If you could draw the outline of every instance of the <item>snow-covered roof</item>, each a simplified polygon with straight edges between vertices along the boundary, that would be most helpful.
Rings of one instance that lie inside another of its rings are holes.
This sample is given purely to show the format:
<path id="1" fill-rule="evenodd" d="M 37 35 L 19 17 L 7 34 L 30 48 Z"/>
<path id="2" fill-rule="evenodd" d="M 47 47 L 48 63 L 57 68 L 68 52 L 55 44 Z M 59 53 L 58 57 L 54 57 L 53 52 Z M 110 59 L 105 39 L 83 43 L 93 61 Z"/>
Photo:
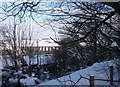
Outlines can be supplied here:
<path id="1" fill-rule="evenodd" d="M 22 40 L 21 42 L 22 46 L 29 47 L 38 47 L 36 46 L 41 47 L 58 47 L 59 45 L 52 40 L 48 39 L 50 40 Z M 4 41 L 4 42 L 6 46 L 5 47 L 9 49 L 12 49 L 11 45 L 6 41 Z M 4 48 L 1 44 L 0 46 L 0 50 L 4 49 Z M 16 45 L 19 46 L 19 43 Z"/>
<path id="2" fill-rule="evenodd" d="M 26 46 L 38 47 L 36 46 L 41 47 L 53 47 L 60 46 L 52 40 L 38 40 L 40 41 L 30 40 L 32 41 L 27 41 Z M 25 40 L 24 43 L 26 42 Z"/>

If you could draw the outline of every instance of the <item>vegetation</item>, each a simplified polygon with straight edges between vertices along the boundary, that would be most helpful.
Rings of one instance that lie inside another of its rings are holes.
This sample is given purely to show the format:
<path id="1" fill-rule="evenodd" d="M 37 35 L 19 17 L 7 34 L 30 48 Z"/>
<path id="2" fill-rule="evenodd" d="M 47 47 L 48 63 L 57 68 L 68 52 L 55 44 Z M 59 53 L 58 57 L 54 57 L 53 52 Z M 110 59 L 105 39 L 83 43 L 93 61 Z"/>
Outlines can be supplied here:
<path id="1" fill-rule="evenodd" d="M 20 65 L 19 61 L 20 62 L 24 65 L 26 65 L 26 61 L 24 61 L 23 57 L 24 55 L 28 55 L 30 60 L 34 54 L 35 54 L 39 55 L 37 53 L 39 49 L 33 49 L 31 44 L 31 48 L 27 48 L 27 44 L 26 44 L 29 39 L 30 42 L 32 38 L 30 30 L 28 36 L 26 35 L 24 30 L 19 29 L 18 31 L 17 29 L 18 25 L 22 24 L 30 18 L 36 23 L 42 27 L 43 27 L 40 22 L 41 18 L 46 18 L 44 19 L 48 21 L 47 25 L 49 25 L 56 34 L 56 32 L 54 28 L 56 28 L 54 23 L 58 23 L 61 27 L 59 27 L 60 31 L 59 32 L 63 38 L 62 37 L 61 41 L 57 41 L 51 38 L 54 42 L 58 43 L 61 47 L 61 49 L 59 50 L 55 50 L 54 53 L 54 60 L 52 65 L 47 67 L 47 69 L 51 74 L 52 72 L 53 78 L 54 78 L 65 75 L 66 74 L 71 71 L 77 70 L 81 68 L 84 68 L 93 64 L 96 62 L 100 62 L 102 61 L 114 59 L 117 61 L 116 63 L 118 67 L 118 72 L 119 74 L 120 64 L 119 66 L 120 56 L 120 13 L 119 9 L 120 7 L 120 3 L 118 2 L 106 3 L 108 2 L 52 2 L 54 3 L 47 2 L 47 4 L 46 4 L 40 0 L 35 1 L 33 0 L 28 0 L 26 1 L 14 2 L 6 3 L 2 3 L 1 12 L 2 12 L 0 15 L 2 15 L 1 21 L 4 21 L 10 19 L 8 18 L 13 18 L 14 22 L 12 26 L 1 26 L 1 28 L 3 40 L 2 46 L 4 47 L 3 51 L 4 51 L 2 56 L 6 61 L 6 53 L 12 59 L 14 63 L 13 65 L 16 67 Z M 40 69 L 38 73 L 39 74 L 41 74 L 42 70 L 42 66 L 37 66 L 37 69 Z M 21 27 L 26 29 L 25 26 Z M 7 45 L 9 45 L 9 48 L 7 48 Z M 22 42 L 26 41 L 24 44 Z M 6 41 L 7 43 L 4 42 Z"/>

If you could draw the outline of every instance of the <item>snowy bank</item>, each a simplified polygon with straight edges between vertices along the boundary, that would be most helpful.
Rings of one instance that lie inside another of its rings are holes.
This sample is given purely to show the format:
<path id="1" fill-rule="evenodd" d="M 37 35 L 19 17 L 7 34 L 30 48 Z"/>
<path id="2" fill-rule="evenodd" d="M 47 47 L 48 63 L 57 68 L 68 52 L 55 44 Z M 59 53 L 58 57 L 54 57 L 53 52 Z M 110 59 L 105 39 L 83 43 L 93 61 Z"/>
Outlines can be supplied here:
<path id="1" fill-rule="evenodd" d="M 89 85 L 89 80 L 88 80 L 90 75 L 94 75 L 95 77 L 95 79 L 109 79 L 109 66 L 114 65 L 114 61 L 108 61 L 106 62 L 96 63 L 92 65 L 92 66 L 85 69 L 80 70 L 70 74 L 71 75 L 64 76 L 57 79 L 56 79 L 46 82 L 39 84 L 40 85 L 75 85 L 73 84 L 80 85 Z M 109 82 L 105 81 L 95 81 L 95 85 L 109 85 Z M 114 79 L 117 79 L 117 75 L 115 74 L 114 77 Z M 80 80 L 81 75 L 82 77 L 86 77 L 85 78 L 81 78 Z M 115 68 L 114 67 L 114 72 L 115 72 Z"/>

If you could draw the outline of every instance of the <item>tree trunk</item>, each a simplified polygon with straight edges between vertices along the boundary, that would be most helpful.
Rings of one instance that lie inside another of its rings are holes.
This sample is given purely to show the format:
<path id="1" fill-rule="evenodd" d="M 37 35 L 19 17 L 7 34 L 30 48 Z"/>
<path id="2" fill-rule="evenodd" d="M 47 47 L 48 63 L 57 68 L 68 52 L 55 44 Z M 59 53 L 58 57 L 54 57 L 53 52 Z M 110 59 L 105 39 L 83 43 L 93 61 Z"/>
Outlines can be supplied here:
<path id="1" fill-rule="evenodd" d="M 17 67 L 18 66 L 17 61 L 18 60 L 14 60 L 15 67 Z"/>
<path id="2" fill-rule="evenodd" d="M 17 73 L 17 69 L 18 63 L 17 65 L 17 60 L 14 60 L 14 69 Z"/>
<path id="3" fill-rule="evenodd" d="M 117 68 L 118 70 L 118 80 L 120 80 L 120 63 L 119 65 L 120 61 L 120 58 L 118 58 Z"/>
<path id="4" fill-rule="evenodd" d="M 21 57 L 21 62 L 23 66 L 24 66 L 28 65 L 26 61 L 22 58 Z"/>

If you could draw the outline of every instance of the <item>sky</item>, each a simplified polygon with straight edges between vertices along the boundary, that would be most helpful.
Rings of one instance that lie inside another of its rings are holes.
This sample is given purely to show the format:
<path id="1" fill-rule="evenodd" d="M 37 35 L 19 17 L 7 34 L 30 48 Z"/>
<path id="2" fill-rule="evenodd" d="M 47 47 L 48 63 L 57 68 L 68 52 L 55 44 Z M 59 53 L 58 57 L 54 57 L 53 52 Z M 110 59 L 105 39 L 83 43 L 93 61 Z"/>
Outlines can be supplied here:
<path id="1" fill-rule="evenodd" d="M 33 36 L 33 39 L 49 38 L 51 37 L 54 38 L 62 36 L 59 34 L 58 33 L 60 27 L 62 27 L 62 25 L 56 22 L 48 22 L 47 19 L 53 18 L 47 15 L 43 15 L 41 12 L 39 16 L 37 14 L 33 14 L 33 16 L 35 20 L 36 21 L 34 21 L 30 19 L 28 19 L 25 23 L 24 21 L 24 25 L 29 26 L 29 25 L 32 27 L 30 27 L 33 31 L 34 32 L 35 32 Z M 52 2 L 52 4 L 51 6 L 51 2 L 47 2 L 49 1 L 45 2 L 45 0 L 41 5 L 40 7 L 42 11 L 42 9 L 48 9 L 52 7 L 53 6 L 59 6 L 59 2 L 54 2 L 56 3 Z M 13 21 L 13 18 L 8 18 L 8 19 L 3 22 L 4 21 L 0 22 L 1 25 L 6 24 L 8 24 Z M 15 0 L 0 0 L 0 5 L 1 7 L 2 2 L 6 2 L 4 3 L 15 1 Z M 1 13 L 3 13 L 0 7 L 0 17 L 1 18 L 3 18 L 3 14 L 2 16 Z M 53 0 L 48 0 L 50 1 L 55 1 Z M 116 0 L 111 0 L 114 1 L 118 1 Z M 36 24 L 38 23 L 41 25 Z M 19 1 L 21 0 L 16 0 L 18 1 Z M 50 26 L 51 24 L 52 26 L 52 27 Z M 33 0 L 36 1 L 38 0 Z M 65 0 L 68 1 L 70 0 Z M 108 1 L 110 0 L 105 0 Z M 24 1 L 26 0 L 22 0 Z M 56 1 L 58 0 L 54 0 Z M 65 8 L 64 6 L 63 8 Z"/>
<path id="2" fill-rule="evenodd" d="M 34 16 L 37 14 L 33 14 L 33 16 L 35 20 L 35 21 L 30 18 L 27 19 L 27 21 L 22 23 L 23 24 L 26 26 L 31 26 L 29 27 L 33 30 L 31 31 L 34 32 L 32 39 L 36 39 L 34 40 L 44 38 L 51 38 L 49 37 L 55 38 L 59 37 L 58 30 L 59 32 L 59 25 L 61 28 L 61 25 L 60 24 L 56 22 L 56 23 L 46 21 L 48 20 L 46 19 L 51 18 L 47 15 L 42 15 L 42 14 L 38 16 Z M 9 18 L 8 18 L 4 21 L 0 22 L 1 25 L 13 23 L 13 18 L 11 17 Z M 49 6 L 49 3 L 45 3 L 40 7 L 43 8 L 47 8 L 48 10 Z M 2 14 L 0 14 L 0 18 L 3 18 L 4 16 Z M 9 0 L 6 1 L 4 2 L 7 3 L 7 1 L 9 2 Z M 2 10 L 0 9 L 1 12 L 0 13 L 3 13 L 2 12 Z M 49 26 L 52 25 L 54 27 Z M 1 0 L 0 5 L 2 2 Z M 47 7 L 44 6 L 45 4 L 46 6 Z M 40 24 L 37 24 L 38 22 Z M 18 19 L 17 21 L 19 21 Z M 37 23 L 36 22 L 37 20 Z M 50 22 L 50 25 L 49 24 Z"/>
<path id="3" fill-rule="evenodd" d="M 23 23 L 22 23 L 21 27 L 22 26 L 26 25 L 24 26 L 28 28 L 27 32 L 28 31 L 29 34 L 29 30 L 30 28 L 33 34 L 32 35 L 32 39 L 36 39 L 34 40 L 45 38 L 50 38 L 50 37 L 54 38 L 59 37 L 58 30 L 59 32 L 59 26 L 62 26 L 60 24 L 56 23 L 51 23 L 52 26 L 54 26 L 54 29 L 50 28 L 52 27 L 46 24 L 49 24 L 47 22 L 45 23 L 46 22 L 42 23 L 41 21 L 40 25 L 36 24 L 34 21 L 29 19 L 27 22 Z M 0 27 L 2 25 L 8 24 L 9 27 L 9 24 L 13 25 L 13 21 L 12 20 L 8 21 L 6 19 L 7 22 L 4 21 L 4 23 L 0 23 Z M 55 26 L 56 25 L 58 26 Z"/>

